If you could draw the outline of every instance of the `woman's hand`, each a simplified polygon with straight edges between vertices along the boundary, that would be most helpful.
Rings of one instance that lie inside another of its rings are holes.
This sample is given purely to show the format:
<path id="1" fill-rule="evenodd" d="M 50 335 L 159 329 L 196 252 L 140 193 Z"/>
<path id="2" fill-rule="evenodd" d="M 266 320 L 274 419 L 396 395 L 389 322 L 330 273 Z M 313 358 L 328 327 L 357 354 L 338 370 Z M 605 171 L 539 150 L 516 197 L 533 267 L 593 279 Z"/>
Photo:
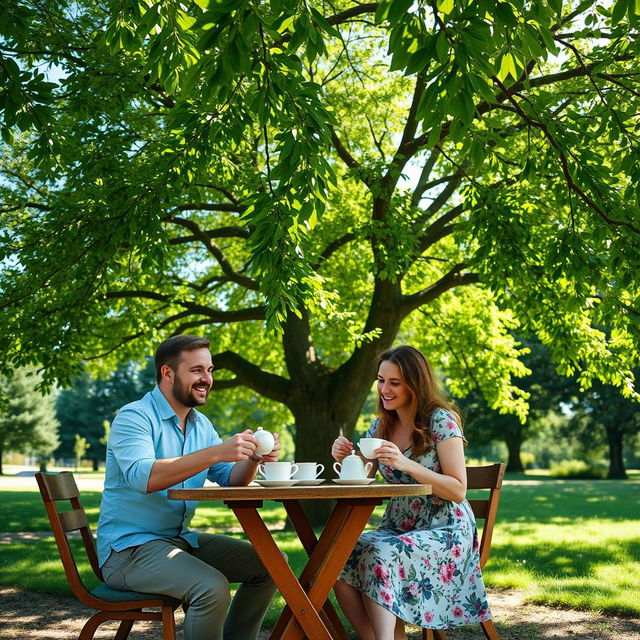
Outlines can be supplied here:
<path id="1" fill-rule="evenodd" d="M 350 454 L 354 448 L 352 443 L 344 436 L 339 436 L 334 442 L 332 446 L 331 452 L 332 456 L 337 462 L 341 462 L 343 458 Z"/>
<path id="2" fill-rule="evenodd" d="M 274 432 L 273 434 L 275 442 L 274 447 L 270 453 L 262 456 L 260 456 L 262 462 L 276 462 L 278 459 L 281 446 L 278 434 Z"/>
<path id="3" fill-rule="evenodd" d="M 397 445 L 390 441 L 384 441 L 381 447 L 375 450 L 375 454 L 378 462 L 384 464 L 400 471 L 407 471 L 412 461 L 404 455 Z"/>

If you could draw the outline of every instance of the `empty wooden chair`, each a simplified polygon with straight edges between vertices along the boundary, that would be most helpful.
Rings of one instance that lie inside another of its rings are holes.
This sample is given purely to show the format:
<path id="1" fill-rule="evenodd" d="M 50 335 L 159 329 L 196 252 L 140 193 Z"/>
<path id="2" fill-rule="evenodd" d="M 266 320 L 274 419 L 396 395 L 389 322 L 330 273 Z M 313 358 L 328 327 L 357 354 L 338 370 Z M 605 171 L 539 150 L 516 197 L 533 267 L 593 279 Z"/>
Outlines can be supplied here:
<path id="1" fill-rule="evenodd" d="M 162 640 L 175 640 L 174 609 L 181 604 L 178 600 L 165 596 L 112 589 L 104 583 L 98 561 L 94 539 L 79 497 L 79 492 L 72 472 L 63 472 L 59 474 L 37 473 L 36 478 L 69 584 L 75 596 L 85 605 L 98 610 L 85 624 L 79 636 L 79 640 L 91 640 L 100 624 L 109 620 L 121 620 L 114 640 L 126 640 L 135 620 L 161 620 L 163 632 Z M 72 548 L 69 544 L 68 535 L 72 531 L 79 531 L 91 566 L 100 583 L 97 587 L 90 591 L 83 585 L 73 554 Z M 70 502 L 71 510 L 59 510 L 58 505 L 68 507 Z M 143 609 L 159 609 L 159 611 L 143 611 Z"/>
<path id="2" fill-rule="evenodd" d="M 476 520 L 484 520 L 479 549 L 480 559 L 480 567 L 484 568 L 489 556 L 492 536 L 505 467 L 504 463 L 497 463 L 492 465 L 477 467 L 467 467 L 467 489 L 489 489 L 488 497 L 481 499 L 473 499 L 469 501 L 475 516 Z M 491 619 L 480 623 L 484 636 L 489 640 L 500 640 L 499 635 Z M 447 640 L 446 633 L 442 630 L 423 629 L 422 634 L 423 640 Z"/>

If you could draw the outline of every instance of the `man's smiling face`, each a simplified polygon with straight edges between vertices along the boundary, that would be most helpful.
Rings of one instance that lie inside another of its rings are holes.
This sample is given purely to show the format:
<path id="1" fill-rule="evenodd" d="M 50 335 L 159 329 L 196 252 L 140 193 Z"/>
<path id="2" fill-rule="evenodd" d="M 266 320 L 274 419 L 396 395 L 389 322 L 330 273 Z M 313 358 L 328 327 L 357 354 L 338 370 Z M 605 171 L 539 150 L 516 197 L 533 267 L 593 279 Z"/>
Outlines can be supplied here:
<path id="1" fill-rule="evenodd" d="M 174 372 L 174 377 L 171 392 L 176 401 L 187 407 L 193 407 L 205 405 L 213 381 L 212 376 L 213 366 L 210 352 L 206 347 L 182 352 L 180 361 L 177 368 Z"/>

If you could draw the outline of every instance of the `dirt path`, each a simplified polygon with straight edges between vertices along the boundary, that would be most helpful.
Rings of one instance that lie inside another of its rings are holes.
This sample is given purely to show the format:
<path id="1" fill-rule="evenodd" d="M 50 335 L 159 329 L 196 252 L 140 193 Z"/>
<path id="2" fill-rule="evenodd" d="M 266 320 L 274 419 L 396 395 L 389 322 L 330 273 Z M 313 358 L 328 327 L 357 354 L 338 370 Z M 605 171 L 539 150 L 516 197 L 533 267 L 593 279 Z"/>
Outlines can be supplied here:
<path id="1" fill-rule="evenodd" d="M 517 590 L 489 591 L 489 598 L 501 640 L 544 640 L 552 638 L 558 640 L 640 640 L 640 620 L 598 615 L 580 611 L 556 609 L 523 603 L 522 596 Z M 69 640 L 77 638 L 81 628 L 92 610 L 85 607 L 72 598 L 30 593 L 0 586 L 0 639 L 25 640 Z M 160 626 L 155 623 L 145 623 L 137 622 L 130 636 L 130 640 L 159 640 L 161 636 Z M 481 640 L 484 636 L 477 625 L 453 632 L 447 632 L 450 640 Z M 99 628 L 95 637 L 100 640 L 114 638 L 116 626 L 112 623 L 106 623 Z M 181 627 L 182 611 L 177 611 L 178 626 Z M 420 637 L 419 633 L 409 633 L 412 640 Z M 268 632 L 260 635 L 260 640 L 266 640 Z"/>

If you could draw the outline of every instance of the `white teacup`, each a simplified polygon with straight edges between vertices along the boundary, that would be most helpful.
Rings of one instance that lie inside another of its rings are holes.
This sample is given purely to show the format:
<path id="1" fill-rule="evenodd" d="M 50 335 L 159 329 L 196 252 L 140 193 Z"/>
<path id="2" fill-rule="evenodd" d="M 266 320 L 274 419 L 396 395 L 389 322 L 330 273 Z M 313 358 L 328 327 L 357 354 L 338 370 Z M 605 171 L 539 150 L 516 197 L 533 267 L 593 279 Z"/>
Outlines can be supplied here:
<path id="1" fill-rule="evenodd" d="M 282 461 L 277 462 L 267 462 L 259 465 L 259 469 L 266 481 L 283 481 L 290 480 L 293 474 L 297 472 L 299 466 L 290 462 Z"/>
<path id="2" fill-rule="evenodd" d="M 294 479 L 307 480 L 312 480 L 317 479 L 324 470 L 324 465 L 314 462 L 297 462 L 297 470 L 293 476 Z"/>
<path id="3" fill-rule="evenodd" d="M 368 459 L 376 459 L 375 451 L 383 445 L 384 441 L 382 438 L 372 437 L 368 437 L 366 438 L 361 438 L 358 443 L 358 446 L 362 454 Z"/>

